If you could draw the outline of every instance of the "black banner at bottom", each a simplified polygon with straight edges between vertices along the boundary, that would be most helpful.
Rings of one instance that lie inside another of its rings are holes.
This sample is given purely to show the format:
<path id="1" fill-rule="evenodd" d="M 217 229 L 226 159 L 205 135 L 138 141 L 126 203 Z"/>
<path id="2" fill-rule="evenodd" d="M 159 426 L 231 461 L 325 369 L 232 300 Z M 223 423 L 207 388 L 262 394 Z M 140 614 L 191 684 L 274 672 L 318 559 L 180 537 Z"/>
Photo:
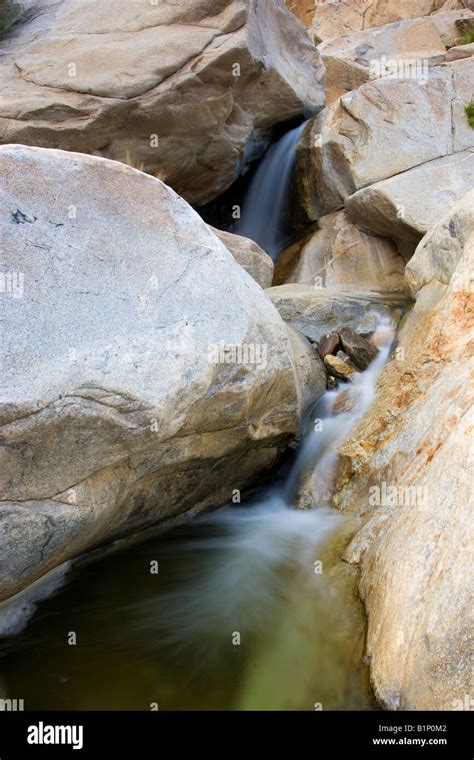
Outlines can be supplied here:
<path id="1" fill-rule="evenodd" d="M 21 760 L 25 757 L 52 758 L 103 758 L 108 757 L 155 758 L 160 754 L 172 752 L 175 757 L 184 752 L 225 755 L 255 751 L 255 746 L 261 744 L 267 757 L 272 750 L 280 753 L 288 742 L 293 754 L 308 743 L 314 754 L 323 757 L 341 757 L 341 753 L 356 751 L 370 757 L 451 758 L 472 760 L 474 756 L 472 738 L 472 713 L 468 712 L 292 712 L 70 712 L 0 712 L 0 760 Z"/>

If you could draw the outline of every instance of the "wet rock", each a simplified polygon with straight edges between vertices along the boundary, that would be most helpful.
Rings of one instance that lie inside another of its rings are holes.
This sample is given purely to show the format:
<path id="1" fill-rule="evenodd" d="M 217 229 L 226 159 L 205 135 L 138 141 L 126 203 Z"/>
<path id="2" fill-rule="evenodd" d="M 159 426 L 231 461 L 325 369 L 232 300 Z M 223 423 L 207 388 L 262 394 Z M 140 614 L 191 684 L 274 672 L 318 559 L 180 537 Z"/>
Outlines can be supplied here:
<path id="1" fill-rule="evenodd" d="M 352 364 L 350 357 L 345 351 L 341 350 L 339 350 L 335 355 L 336 357 L 349 364 Z"/>
<path id="2" fill-rule="evenodd" d="M 378 354 L 378 350 L 374 345 L 361 335 L 356 333 L 348 328 L 343 328 L 339 333 L 342 345 L 345 351 L 358 369 L 365 370 Z"/>
<path id="3" fill-rule="evenodd" d="M 405 298 L 401 295 L 362 291 L 350 293 L 329 288 L 317 288 L 307 285 L 289 284 L 269 288 L 265 292 L 272 301 L 285 321 L 291 324 L 309 339 L 319 342 L 322 335 L 337 331 L 341 325 L 347 326 L 357 332 L 361 332 L 374 330 L 381 316 L 392 316 L 398 304 L 406 303 Z"/>
<path id="4" fill-rule="evenodd" d="M 327 354 L 330 354 L 336 355 L 337 351 L 341 344 L 340 337 L 338 333 L 334 332 L 323 335 L 319 341 L 318 352 L 323 361 Z"/>
<path id="5" fill-rule="evenodd" d="M 328 353 L 324 360 L 324 363 L 329 373 L 336 377 L 346 380 L 348 380 L 357 370 L 346 362 L 339 358 Z"/>
<path id="6" fill-rule="evenodd" d="M 338 414 L 355 411 L 358 404 L 358 397 L 353 388 L 344 388 L 337 396 L 332 406 L 332 413 L 337 415 Z"/>
<path id="7" fill-rule="evenodd" d="M 387 343 L 390 338 L 391 330 L 388 325 L 384 327 L 380 325 L 376 332 L 362 334 L 370 343 L 378 348 Z"/>

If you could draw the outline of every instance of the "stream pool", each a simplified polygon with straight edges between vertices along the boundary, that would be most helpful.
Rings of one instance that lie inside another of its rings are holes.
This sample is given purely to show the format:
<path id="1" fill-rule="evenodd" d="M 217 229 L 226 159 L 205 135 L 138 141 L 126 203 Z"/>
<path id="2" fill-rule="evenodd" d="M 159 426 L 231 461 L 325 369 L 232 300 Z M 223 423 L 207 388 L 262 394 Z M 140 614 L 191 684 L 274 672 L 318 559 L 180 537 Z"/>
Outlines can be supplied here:
<path id="1" fill-rule="evenodd" d="M 363 660 L 365 621 L 355 590 L 355 571 L 339 559 L 349 531 L 340 517 L 321 507 L 308 511 L 289 509 L 277 494 L 266 493 L 251 505 L 227 507 L 150 540 L 72 567 L 53 596 L 38 603 L 38 609 L 26 627 L 16 635 L 0 639 L 0 697 L 24 699 L 25 709 L 142 710 L 257 710 L 375 709 Z"/>
<path id="2" fill-rule="evenodd" d="M 325 494 L 331 494 L 339 446 L 374 400 L 377 377 L 388 359 L 395 333 L 391 324 L 382 320 L 373 336 L 380 351 L 372 363 L 349 384 L 322 394 L 288 474 L 243 504 L 229 505 L 141 543 L 121 543 L 116 551 L 79 558 L 57 582 L 37 595 L 36 609 L 26 600 L 0 609 L 0 698 L 23 699 L 26 709 L 102 710 L 219 710 L 376 710 L 364 661 L 365 619 L 357 591 L 357 571 L 341 560 L 345 548 L 357 526 L 325 505 Z M 305 503 L 311 509 L 295 509 Z"/>

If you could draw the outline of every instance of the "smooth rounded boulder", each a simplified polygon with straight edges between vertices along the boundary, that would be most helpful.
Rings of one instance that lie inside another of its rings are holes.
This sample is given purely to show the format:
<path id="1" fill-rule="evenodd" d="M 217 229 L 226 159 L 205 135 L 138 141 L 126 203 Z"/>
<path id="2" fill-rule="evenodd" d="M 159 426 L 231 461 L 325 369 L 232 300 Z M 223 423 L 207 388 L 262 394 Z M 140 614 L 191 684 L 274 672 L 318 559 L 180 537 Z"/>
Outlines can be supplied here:
<path id="1" fill-rule="evenodd" d="M 303 114 L 319 112 L 324 103 L 324 66 L 303 25 L 288 11 L 281 1 L 201 0 L 172 1 L 118 0 L 34 0 L 8 38 L 0 42 L 0 143 L 16 143 L 83 152 L 122 161 L 162 179 L 193 205 L 204 204 L 221 194 L 268 145 L 275 125 Z"/>
<path id="2" fill-rule="evenodd" d="M 115 161 L 73 153 L 13 145 L 0 147 L 0 247 L 3 253 L 0 283 L 3 323 L 1 348 L 0 427 L 0 599 L 6 599 L 64 560 L 117 537 L 225 503 L 276 461 L 280 452 L 298 434 L 302 413 L 325 389 L 324 368 L 301 337 L 296 341 L 263 291 L 187 203 L 159 180 Z"/>

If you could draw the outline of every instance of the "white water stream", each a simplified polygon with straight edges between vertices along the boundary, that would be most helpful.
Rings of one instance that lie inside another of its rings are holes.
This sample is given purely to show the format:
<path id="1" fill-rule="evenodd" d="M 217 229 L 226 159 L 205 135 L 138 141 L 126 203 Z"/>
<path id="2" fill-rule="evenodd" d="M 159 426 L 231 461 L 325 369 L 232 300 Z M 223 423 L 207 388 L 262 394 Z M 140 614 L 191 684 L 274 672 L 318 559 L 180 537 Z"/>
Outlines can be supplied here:
<path id="1" fill-rule="evenodd" d="M 5 694 L 26 696 L 29 706 L 47 709 L 145 709 L 156 698 L 165 709 L 313 709 L 313 702 L 323 701 L 326 709 L 366 709 L 372 705 L 361 671 L 364 625 L 353 594 L 353 576 L 341 574 L 340 550 L 345 518 L 330 508 L 338 448 L 373 402 L 378 376 L 388 359 L 395 332 L 390 322 L 379 319 L 373 338 L 380 351 L 366 371 L 321 396 L 287 477 L 244 504 L 230 505 L 197 519 L 188 527 L 84 565 L 76 563 L 59 568 L 0 609 L 0 636 L 6 637 L 0 653 Z M 250 186 L 238 232 L 256 240 L 271 256 L 277 256 L 285 242 L 284 217 L 296 149 L 304 124 L 283 136 L 266 154 Z M 84 646 L 78 659 L 72 647 L 56 646 L 67 630 L 75 630 Z M 331 552 L 323 574 L 316 575 L 315 564 Z M 153 561 L 160 561 L 160 576 L 152 577 L 148 568 Z"/>
<path id="2" fill-rule="evenodd" d="M 257 242 L 272 258 L 276 258 L 289 241 L 290 235 L 285 219 L 293 168 L 295 163 L 296 147 L 306 124 L 306 122 L 284 134 L 279 141 L 272 145 L 263 158 L 256 171 L 243 204 L 241 219 L 234 231 Z"/>
<path id="3" fill-rule="evenodd" d="M 191 542 L 183 542 L 179 548 L 184 563 L 188 553 L 200 556 L 200 573 L 175 589 L 169 596 L 160 596 L 158 610 L 155 599 L 148 600 L 146 607 L 139 601 L 131 615 L 134 624 L 160 628 L 160 639 L 179 646 L 199 635 L 209 636 L 213 631 L 220 632 L 233 623 L 237 630 L 255 630 L 267 620 L 273 604 L 278 603 L 285 582 L 280 569 L 288 565 L 311 569 L 315 552 L 337 528 L 342 518 L 339 514 L 328 508 L 339 447 L 374 400 L 377 380 L 388 358 L 395 333 L 389 321 L 380 318 L 373 339 L 379 347 L 379 354 L 364 372 L 356 374 L 353 381 L 323 394 L 312 415 L 313 421 L 305 435 L 287 479 L 283 484 L 266 490 L 255 500 L 245 505 L 230 505 L 196 520 L 202 528 L 202 539 L 198 532 Z M 317 496 L 310 509 L 296 509 L 298 489 L 308 474 L 316 485 Z M 349 411 L 334 412 L 339 403 Z"/>

